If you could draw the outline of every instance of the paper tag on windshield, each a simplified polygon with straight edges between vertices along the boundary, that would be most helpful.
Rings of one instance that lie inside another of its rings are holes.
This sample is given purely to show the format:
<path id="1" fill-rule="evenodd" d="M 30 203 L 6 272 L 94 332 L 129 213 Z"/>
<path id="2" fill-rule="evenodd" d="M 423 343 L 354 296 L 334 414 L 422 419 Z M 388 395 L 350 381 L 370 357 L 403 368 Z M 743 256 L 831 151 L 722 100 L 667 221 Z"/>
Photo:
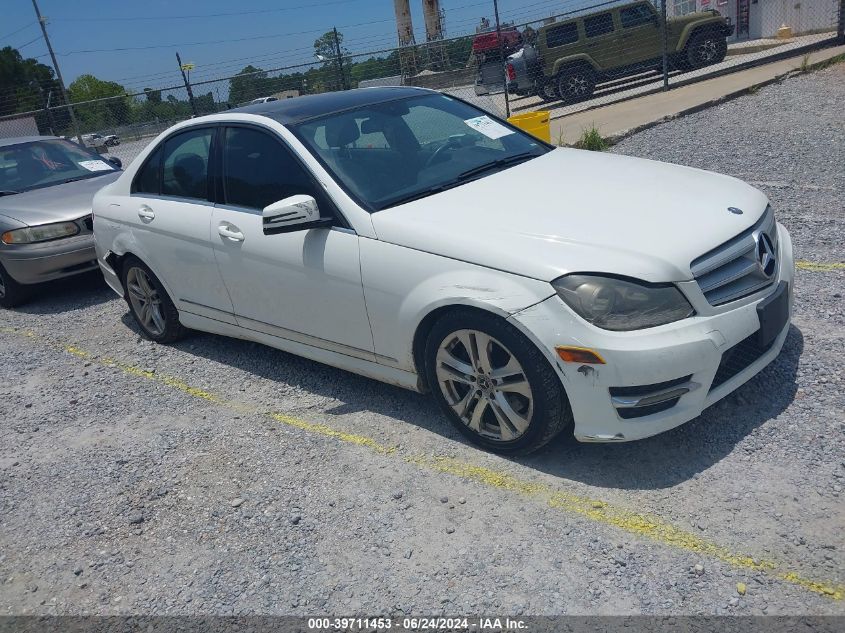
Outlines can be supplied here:
<path id="1" fill-rule="evenodd" d="M 110 171 L 115 168 L 111 165 L 101 160 L 90 160 L 86 161 L 81 161 L 77 164 L 85 169 L 93 172 L 100 171 Z"/>
<path id="2" fill-rule="evenodd" d="M 468 126 L 472 128 L 491 139 L 497 139 L 514 133 L 513 131 L 485 115 L 473 118 L 464 121 Z"/>

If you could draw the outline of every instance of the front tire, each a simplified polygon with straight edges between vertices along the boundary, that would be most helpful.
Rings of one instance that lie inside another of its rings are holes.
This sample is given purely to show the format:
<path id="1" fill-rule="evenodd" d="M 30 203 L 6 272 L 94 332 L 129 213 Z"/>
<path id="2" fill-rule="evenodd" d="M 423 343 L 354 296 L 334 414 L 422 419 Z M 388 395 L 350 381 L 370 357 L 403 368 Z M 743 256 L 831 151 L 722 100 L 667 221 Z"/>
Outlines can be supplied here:
<path id="1" fill-rule="evenodd" d="M 694 34 L 687 43 L 685 65 L 690 70 L 696 70 L 704 67 L 721 63 L 725 58 L 727 51 L 727 42 L 724 36 L 713 31 L 707 31 Z"/>
<path id="2" fill-rule="evenodd" d="M 538 349 L 516 328 L 499 317 L 474 310 L 461 310 L 447 314 L 436 323 L 428 337 L 425 352 L 425 367 L 428 383 L 436 400 L 454 426 L 465 436 L 485 449 L 504 454 L 526 454 L 537 450 L 563 431 L 572 428 L 572 416 L 565 393 L 558 377 Z"/>
<path id="3" fill-rule="evenodd" d="M 178 311 L 160 281 L 145 264 L 135 257 L 130 256 L 124 263 L 122 270 L 122 281 L 124 289 L 124 295 L 134 319 L 146 337 L 156 342 L 165 344 L 174 342 L 185 336 L 186 330 L 179 321 Z"/>
<path id="4" fill-rule="evenodd" d="M 31 295 L 30 288 L 15 281 L 8 273 L 2 265 L 0 265 L 0 307 L 7 308 L 13 308 L 21 305 L 28 301 Z"/>

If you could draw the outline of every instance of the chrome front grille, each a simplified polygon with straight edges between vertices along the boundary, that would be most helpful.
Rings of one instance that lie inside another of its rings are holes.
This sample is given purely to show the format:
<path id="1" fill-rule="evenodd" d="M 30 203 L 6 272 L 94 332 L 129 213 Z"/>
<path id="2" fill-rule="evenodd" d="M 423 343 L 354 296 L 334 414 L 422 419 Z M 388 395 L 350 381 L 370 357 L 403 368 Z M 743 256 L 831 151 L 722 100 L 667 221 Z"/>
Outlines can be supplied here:
<path id="1" fill-rule="evenodd" d="M 710 305 L 716 306 L 745 297 L 767 287 L 775 281 L 777 270 L 778 239 L 774 214 L 771 207 L 767 207 L 765 213 L 755 225 L 727 242 L 691 262 L 691 271 L 700 288 Z"/>

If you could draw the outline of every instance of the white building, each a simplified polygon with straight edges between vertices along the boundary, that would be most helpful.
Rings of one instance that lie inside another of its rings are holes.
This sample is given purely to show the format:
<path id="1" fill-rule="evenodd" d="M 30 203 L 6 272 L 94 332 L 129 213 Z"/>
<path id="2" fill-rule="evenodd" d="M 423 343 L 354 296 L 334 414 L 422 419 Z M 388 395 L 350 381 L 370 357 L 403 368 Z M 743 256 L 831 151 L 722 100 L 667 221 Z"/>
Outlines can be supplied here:
<path id="1" fill-rule="evenodd" d="M 667 0 L 667 11 L 669 15 L 682 15 L 690 12 L 714 9 L 731 20 L 736 27 L 733 39 L 754 39 L 775 37 L 779 28 L 784 25 L 791 27 L 794 34 L 810 33 L 836 30 L 840 0 Z"/>

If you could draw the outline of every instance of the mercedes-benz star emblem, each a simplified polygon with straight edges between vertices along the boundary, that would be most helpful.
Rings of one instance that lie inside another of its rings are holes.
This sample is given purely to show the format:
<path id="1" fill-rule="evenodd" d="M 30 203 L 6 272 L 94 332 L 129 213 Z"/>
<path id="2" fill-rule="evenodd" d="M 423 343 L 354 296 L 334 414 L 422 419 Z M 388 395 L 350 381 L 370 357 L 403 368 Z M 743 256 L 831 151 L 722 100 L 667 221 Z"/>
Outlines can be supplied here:
<path id="1" fill-rule="evenodd" d="M 760 233 L 757 239 L 757 250 L 756 248 L 758 266 L 765 277 L 770 278 L 774 275 L 776 267 L 776 258 L 774 246 L 769 236 L 765 233 Z"/>
<path id="2" fill-rule="evenodd" d="M 739 208 L 735 207 L 728 207 L 728 211 L 733 214 L 739 215 L 743 214 L 743 210 Z"/>

